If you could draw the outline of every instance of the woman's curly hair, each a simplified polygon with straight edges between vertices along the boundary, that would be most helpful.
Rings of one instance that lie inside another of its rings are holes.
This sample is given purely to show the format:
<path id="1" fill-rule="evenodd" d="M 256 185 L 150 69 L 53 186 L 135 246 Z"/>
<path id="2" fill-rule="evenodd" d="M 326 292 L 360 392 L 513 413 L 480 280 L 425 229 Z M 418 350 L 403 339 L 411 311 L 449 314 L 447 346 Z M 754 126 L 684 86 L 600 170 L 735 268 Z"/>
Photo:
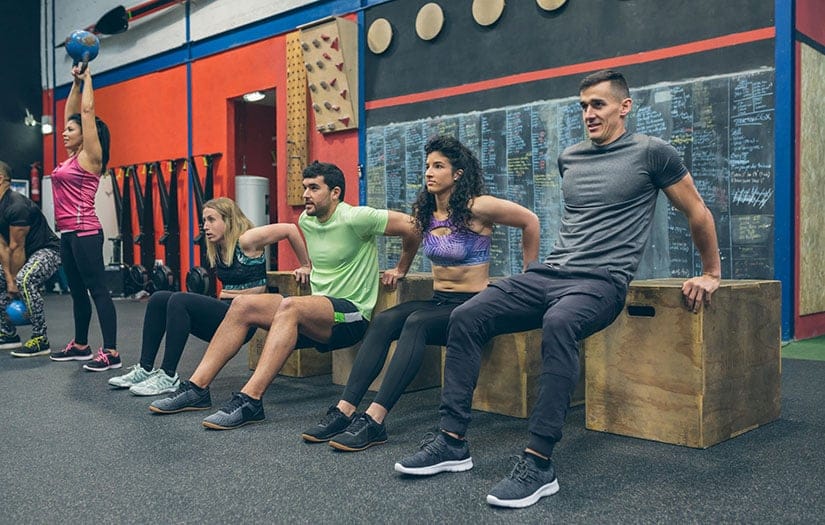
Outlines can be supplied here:
<path id="1" fill-rule="evenodd" d="M 454 190 L 449 200 L 449 216 L 451 221 L 456 228 L 463 229 L 468 228 L 471 214 L 469 206 L 473 198 L 486 194 L 486 190 L 480 163 L 472 151 L 454 137 L 447 135 L 441 135 L 430 138 L 425 147 L 425 154 L 439 152 L 449 160 L 452 166 L 453 173 L 460 169 L 462 173 L 455 184 Z M 425 232 L 429 225 L 436 207 L 435 198 L 424 185 L 412 207 L 412 213 L 417 228 L 421 233 Z"/>

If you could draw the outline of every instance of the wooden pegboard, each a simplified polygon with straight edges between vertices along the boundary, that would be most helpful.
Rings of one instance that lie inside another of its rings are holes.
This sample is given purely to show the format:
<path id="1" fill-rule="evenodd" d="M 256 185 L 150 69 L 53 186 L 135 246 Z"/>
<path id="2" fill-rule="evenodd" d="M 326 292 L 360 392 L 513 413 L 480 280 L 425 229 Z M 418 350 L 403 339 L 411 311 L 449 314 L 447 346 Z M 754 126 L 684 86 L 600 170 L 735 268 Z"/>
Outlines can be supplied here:
<path id="1" fill-rule="evenodd" d="M 334 18 L 301 29 L 301 44 L 308 85 L 312 101 L 312 110 L 315 117 L 317 131 L 325 133 L 358 128 L 357 39 L 357 23 L 341 18 Z"/>
<path id="2" fill-rule="evenodd" d="M 307 164 L 308 153 L 307 136 L 307 79 L 300 33 L 296 31 L 286 36 L 287 91 L 287 204 L 292 205 L 303 205 L 303 198 L 302 173 Z"/>

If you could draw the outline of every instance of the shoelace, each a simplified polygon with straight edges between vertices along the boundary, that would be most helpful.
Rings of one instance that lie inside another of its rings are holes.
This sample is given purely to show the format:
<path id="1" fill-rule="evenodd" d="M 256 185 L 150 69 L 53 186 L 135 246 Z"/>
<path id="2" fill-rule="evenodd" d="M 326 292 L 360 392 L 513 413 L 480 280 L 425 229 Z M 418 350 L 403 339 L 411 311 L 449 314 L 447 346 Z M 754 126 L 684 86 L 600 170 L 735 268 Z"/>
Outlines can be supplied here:
<path id="1" fill-rule="evenodd" d="M 101 348 L 97 352 L 96 356 L 94 360 L 95 361 L 103 363 L 107 365 L 109 364 L 109 358 L 107 354 Z"/>
<path id="2" fill-rule="evenodd" d="M 31 348 L 37 346 L 38 348 L 43 338 L 42 336 L 38 336 L 29 340 L 24 343 L 24 347 L 27 348 Z"/>
<path id="3" fill-rule="evenodd" d="M 438 442 L 436 433 L 429 432 L 424 435 L 419 446 L 420 449 L 425 451 L 429 453 L 437 453 L 441 451 L 442 447 L 440 443 Z"/>
<path id="4" fill-rule="evenodd" d="M 177 391 L 173 393 L 173 398 L 176 398 L 187 393 L 189 390 L 193 390 L 192 384 L 188 381 L 182 381 L 179 385 Z"/>
<path id="5" fill-rule="evenodd" d="M 367 426 L 369 422 L 365 414 L 360 414 L 355 417 L 353 421 L 346 430 L 347 433 L 356 434 L 362 430 L 363 428 Z"/>
<path id="6" fill-rule="evenodd" d="M 516 463 L 508 476 L 509 478 L 524 482 L 532 481 L 537 478 L 535 470 L 529 464 L 525 458 L 521 456 L 512 456 L 512 459 L 516 460 Z"/>
<path id="7" fill-rule="evenodd" d="M 220 410 L 228 414 L 230 414 L 236 410 L 241 408 L 246 402 L 246 400 L 242 394 L 238 393 L 233 393 L 233 398 Z"/>
<path id="8" fill-rule="evenodd" d="M 337 418 L 340 411 L 335 406 L 331 406 L 328 410 L 326 414 L 322 419 L 319 426 L 327 426 L 331 423 Z"/>
<path id="9" fill-rule="evenodd" d="M 76 341 L 72 340 L 67 345 L 64 350 L 64 352 L 68 352 L 70 349 L 75 348 L 75 342 Z"/>

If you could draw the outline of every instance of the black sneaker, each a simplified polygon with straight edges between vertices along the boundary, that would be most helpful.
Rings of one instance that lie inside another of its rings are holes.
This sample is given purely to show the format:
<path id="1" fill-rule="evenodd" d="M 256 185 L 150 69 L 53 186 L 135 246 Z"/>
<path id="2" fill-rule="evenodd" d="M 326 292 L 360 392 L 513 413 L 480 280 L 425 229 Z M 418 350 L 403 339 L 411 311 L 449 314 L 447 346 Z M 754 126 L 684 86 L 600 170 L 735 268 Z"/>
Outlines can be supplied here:
<path id="1" fill-rule="evenodd" d="M 21 349 L 13 351 L 9 354 L 15 357 L 31 357 L 50 354 L 50 345 L 48 339 L 44 336 L 34 336 L 26 342 Z"/>
<path id="2" fill-rule="evenodd" d="M 93 355 L 91 348 L 87 346 L 85 349 L 78 348 L 72 340 L 63 350 L 51 353 L 50 359 L 56 361 L 70 361 L 75 360 L 80 361 L 84 361 L 92 359 Z"/>
<path id="3" fill-rule="evenodd" d="M 487 503 L 491 505 L 512 508 L 522 508 L 534 505 L 541 497 L 553 495 L 559 491 L 559 486 L 552 462 L 547 469 L 540 468 L 533 457 L 529 453 L 515 458 L 517 461 L 510 474 L 492 488 L 486 499 Z"/>
<path id="4" fill-rule="evenodd" d="M 347 427 L 345 431 L 339 434 L 330 440 L 329 445 L 338 450 L 351 452 L 363 450 L 372 446 L 386 443 L 387 439 L 386 426 L 382 423 L 378 423 L 371 417 L 367 413 L 354 416 L 352 423 Z"/>
<path id="5" fill-rule="evenodd" d="M 243 393 L 234 393 L 231 401 L 217 412 L 204 419 L 202 423 L 204 427 L 217 430 L 228 430 L 237 428 L 247 424 L 259 422 L 265 419 L 264 411 L 261 400 L 256 400 Z"/>
<path id="6" fill-rule="evenodd" d="M 431 475 L 443 472 L 459 472 L 470 470 L 473 466 L 468 444 L 465 439 L 461 445 L 453 445 L 448 442 L 443 431 L 436 434 L 427 433 L 422 441 L 418 452 L 396 463 L 394 467 L 397 472 L 413 475 Z"/>
<path id="7" fill-rule="evenodd" d="M 182 381 L 177 391 L 170 396 L 166 398 L 155 400 L 149 407 L 150 411 L 161 414 L 170 414 L 184 411 L 205 410 L 211 408 L 211 396 L 208 387 L 204 389 L 198 389 L 190 382 L 186 381 Z"/>
<path id="8" fill-rule="evenodd" d="M 101 347 L 98 351 L 94 359 L 82 367 L 88 371 L 99 372 L 114 369 L 122 368 L 122 362 L 118 352 L 113 353 L 109 351 L 104 351 Z"/>
<path id="9" fill-rule="evenodd" d="M 0 334 L 0 350 L 7 350 L 16 349 L 21 347 L 21 340 L 18 334 Z"/>
<path id="10" fill-rule="evenodd" d="M 302 437 L 305 441 L 317 443 L 326 442 L 333 437 L 347 429 L 352 421 L 352 417 L 348 417 L 339 410 L 337 406 L 333 406 L 328 409 L 326 414 L 318 424 L 302 433 Z"/>

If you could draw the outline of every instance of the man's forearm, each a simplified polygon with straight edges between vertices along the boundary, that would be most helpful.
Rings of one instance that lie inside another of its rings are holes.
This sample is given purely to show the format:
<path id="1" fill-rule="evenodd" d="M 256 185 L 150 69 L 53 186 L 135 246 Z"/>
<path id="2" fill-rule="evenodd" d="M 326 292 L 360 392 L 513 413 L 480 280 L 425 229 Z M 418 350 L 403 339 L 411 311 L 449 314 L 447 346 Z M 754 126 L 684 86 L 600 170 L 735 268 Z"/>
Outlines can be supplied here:
<path id="1" fill-rule="evenodd" d="M 703 273 L 710 275 L 717 278 L 721 278 L 721 263 L 714 220 L 709 210 L 705 207 L 705 213 L 698 218 L 690 221 L 690 229 L 694 244 L 699 252 L 702 262 Z"/>
<path id="2" fill-rule="evenodd" d="M 25 263 L 26 261 L 25 250 L 22 246 L 17 248 L 11 248 L 9 251 L 9 266 L 13 276 L 16 276 Z"/>

